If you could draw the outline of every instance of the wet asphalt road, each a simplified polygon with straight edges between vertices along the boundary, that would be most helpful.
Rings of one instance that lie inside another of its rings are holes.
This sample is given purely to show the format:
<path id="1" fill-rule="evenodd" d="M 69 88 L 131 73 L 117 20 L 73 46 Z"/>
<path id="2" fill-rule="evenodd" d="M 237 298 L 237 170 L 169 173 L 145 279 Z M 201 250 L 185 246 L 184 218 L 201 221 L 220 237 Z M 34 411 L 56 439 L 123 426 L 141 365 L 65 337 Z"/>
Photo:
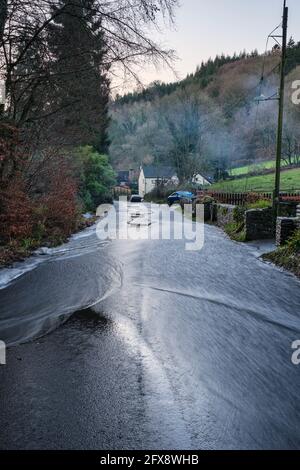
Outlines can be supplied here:
<path id="1" fill-rule="evenodd" d="M 264 247 L 240 245 L 231 241 L 217 228 L 208 225 L 205 229 L 205 246 L 200 252 L 186 252 L 184 240 L 120 241 L 100 242 L 92 229 L 83 233 L 64 246 L 46 254 L 35 267 L 0 291 L 0 330 L 3 340 L 13 343 L 53 330 L 40 338 L 9 348 L 6 366 L 0 367 L 0 449 L 300 449 L 300 368 L 291 364 L 292 342 L 300 338 L 300 297 L 299 280 L 257 258 Z"/>

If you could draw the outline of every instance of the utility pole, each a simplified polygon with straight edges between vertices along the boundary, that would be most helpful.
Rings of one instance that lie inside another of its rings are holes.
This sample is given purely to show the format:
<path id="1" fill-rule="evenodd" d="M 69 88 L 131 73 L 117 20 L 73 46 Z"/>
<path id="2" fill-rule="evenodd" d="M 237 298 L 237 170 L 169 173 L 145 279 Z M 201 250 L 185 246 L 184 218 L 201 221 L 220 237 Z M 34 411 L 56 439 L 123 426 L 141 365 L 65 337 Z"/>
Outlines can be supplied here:
<path id="1" fill-rule="evenodd" d="M 275 187 L 273 201 L 274 210 L 277 216 L 279 211 L 280 197 L 280 179 L 282 151 L 283 124 L 284 106 L 284 96 L 285 74 L 286 55 L 287 47 L 288 14 L 288 8 L 286 5 L 286 0 L 284 0 L 282 30 L 283 28 L 282 41 L 282 52 L 281 61 L 280 78 L 279 101 L 278 125 L 277 138 L 276 166 L 275 179 Z"/>

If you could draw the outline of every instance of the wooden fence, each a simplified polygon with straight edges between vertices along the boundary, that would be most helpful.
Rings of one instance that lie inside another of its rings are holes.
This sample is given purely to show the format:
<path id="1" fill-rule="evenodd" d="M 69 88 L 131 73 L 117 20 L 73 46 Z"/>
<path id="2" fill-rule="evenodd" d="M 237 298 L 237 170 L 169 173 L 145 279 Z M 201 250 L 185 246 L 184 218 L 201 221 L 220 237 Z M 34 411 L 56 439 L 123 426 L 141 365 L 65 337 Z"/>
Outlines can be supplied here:
<path id="1" fill-rule="evenodd" d="M 129 187 L 125 186 L 117 186 L 113 188 L 113 197 L 114 199 L 118 199 L 121 196 L 127 196 L 127 197 L 131 195 L 131 190 Z"/>
<path id="2" fill-rule="evenodd" d="M 247 203 L 251 203 L 256 202 L 259 200 L 267 200 L 272 201 L 274 195 L 270 192 L 254 192 L 256 193 L 249 192 L 237 193 L 227 192 L 223 192 L 207 190 L 208 191 L 198 191 L 197 193 L 198 197 L 210 196 L 220 203 L 231 205 L 238 205 L 242 206 Z M 281 192 L 280 195 L 280 202 L 300 203 L 300 192 L 288 193 Z"/>

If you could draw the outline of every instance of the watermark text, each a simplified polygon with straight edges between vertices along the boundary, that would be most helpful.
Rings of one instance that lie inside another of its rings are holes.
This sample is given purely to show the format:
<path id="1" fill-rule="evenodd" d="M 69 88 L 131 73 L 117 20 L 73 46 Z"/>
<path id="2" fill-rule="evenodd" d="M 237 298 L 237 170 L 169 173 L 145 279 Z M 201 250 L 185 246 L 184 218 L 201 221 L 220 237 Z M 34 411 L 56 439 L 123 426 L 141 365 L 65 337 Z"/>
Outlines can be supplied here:
<path id="1" fill-rule="evenodd" d="M 0 341 L 0 366 L 2 365 L 6 365 L 6 345 L 4 341 Z"/>
<path id="2" fill-rule="evenodd" d="M 204 205 L 200 204 L 184 204 L 183 210 L 178 206 L 169 208 L 166 204 L 161 205 L 149 203 L 150 204 L 132 204 L 128 202 L 126 197 L 120 197 L 118 205 L 100 205 L 97 210 L 97 214 L 101 219 L 97 225 L 96 232 L 99 240 L 184 240 L 184 248 L 188 251 L 200 251 L 204 245 Z"/>
<path id="3" fill-rule="evenodd" d="M 292 103 L 296 105 L 299 105 L 300 103 L 300 80 L 297 80 L 292 83 L 292 89 L 294 90 L 291 96 Z"/>
<path id="4" fill-rule="evenodd" d="M 292 358 L 291 360 L 293 364 L 293 365 L 298 366 L 300 365 L 300 340 L 297 340 L 292 343 L 292 348 L 294 351 L 293 355 L 292 353 Z"/>

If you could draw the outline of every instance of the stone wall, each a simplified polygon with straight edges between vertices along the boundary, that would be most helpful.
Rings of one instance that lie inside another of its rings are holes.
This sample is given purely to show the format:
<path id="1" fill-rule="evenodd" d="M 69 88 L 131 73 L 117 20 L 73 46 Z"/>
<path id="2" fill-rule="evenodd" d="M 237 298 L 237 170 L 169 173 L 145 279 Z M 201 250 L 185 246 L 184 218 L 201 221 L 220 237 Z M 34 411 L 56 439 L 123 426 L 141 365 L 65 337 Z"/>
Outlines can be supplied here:
<path id="1" fill-rule="evenodd" d="M 204 221 L 206 222 L 211 221 L 212 217 L 212 209 L 213 211 L 212 203 L 205 202 L 204 205 Z"/>
<path id="2" fill-rule="evenodd" d="M 275 237 L 274 213 L 272 208 L 267 208 L 263 209 L 255 209 L 249 210 L 245 212 L 245 224 L 246 240 L 249 241 L 263 239 L 271 239 Z"/>
<path id="3" fill-rule="evenodd" d="M 276 225 L 274 221 L 274 213 L 272 208 L 256 209 L 247 210 L 245 213 L 245 237 L 246 241 L 251 241 L 263 239 L 274 239 L 276 236 L 276 241 L 278 245 L 284 244 L 290 237 L 297 228 L 300 229 L 300 204 L 297 208 L 297 217 L 279 217 Z M 208 206 L 210 207 L 210 221 L 216 223 L 219 227 L 224 228 L 229 223 L 234 222 L 234 213 L 237 206 L 213 203 L 206 207 L 206 213 L 205 220 L 209 220 L 209 215 Z"/>
<path id="4" fill-rule="evenodd" d="M 276 229 L 276 243 L 279 247 L 280 246 L 286 243 L 288 240 L 293 234 L 297 228 L 298 226 L 298 219 L 296 218 L 289 218 L 279 217 L 277 218 Z"/>
<path id="5" fill-rule="evenodd" d="M 234 221 L 234 210 L 236 206 L 224 204 L 212 204 L 211 207 L 211 221 L 216 223 L 219 227 L 223 228 L 229 223 L 230 223 Z"/>
<path id="6" fill-rule="evenodd" d="M 275 238 L 275 228 L 273 210 L 269 207 L 264 209 L 254 209 L 246 211 L 244 216 L 246 241 L 249 241 L 263 239 L 270 239 Z M 219 227 L 224 228 L 227 224 L 236 222 L 235 217 L 234 218 L 237 206 L 224 204 L 212 204 L 211 209 L 211 221 L 216 223 Z M 240 217 L 243 218 L 243 213 Z"/>
<path id="7" fill-rule="evenodd" d="M 300 205 L 298 205 L 296 211 L 296 217 L 279 217 L 277 218 L 276 229 L 276 244 L 279 246 L 284 245 L 289 239 L 297 229 L 300 229 Z"/>
<path id="8" fill-rule="evenodd" d="M 291 217 L 296 217 L 296 213 L 297 203 L 295 202 L 282 202 L 280 203 L 279 212 L 279 216 L 282 217 L 286 218 Z"/>

